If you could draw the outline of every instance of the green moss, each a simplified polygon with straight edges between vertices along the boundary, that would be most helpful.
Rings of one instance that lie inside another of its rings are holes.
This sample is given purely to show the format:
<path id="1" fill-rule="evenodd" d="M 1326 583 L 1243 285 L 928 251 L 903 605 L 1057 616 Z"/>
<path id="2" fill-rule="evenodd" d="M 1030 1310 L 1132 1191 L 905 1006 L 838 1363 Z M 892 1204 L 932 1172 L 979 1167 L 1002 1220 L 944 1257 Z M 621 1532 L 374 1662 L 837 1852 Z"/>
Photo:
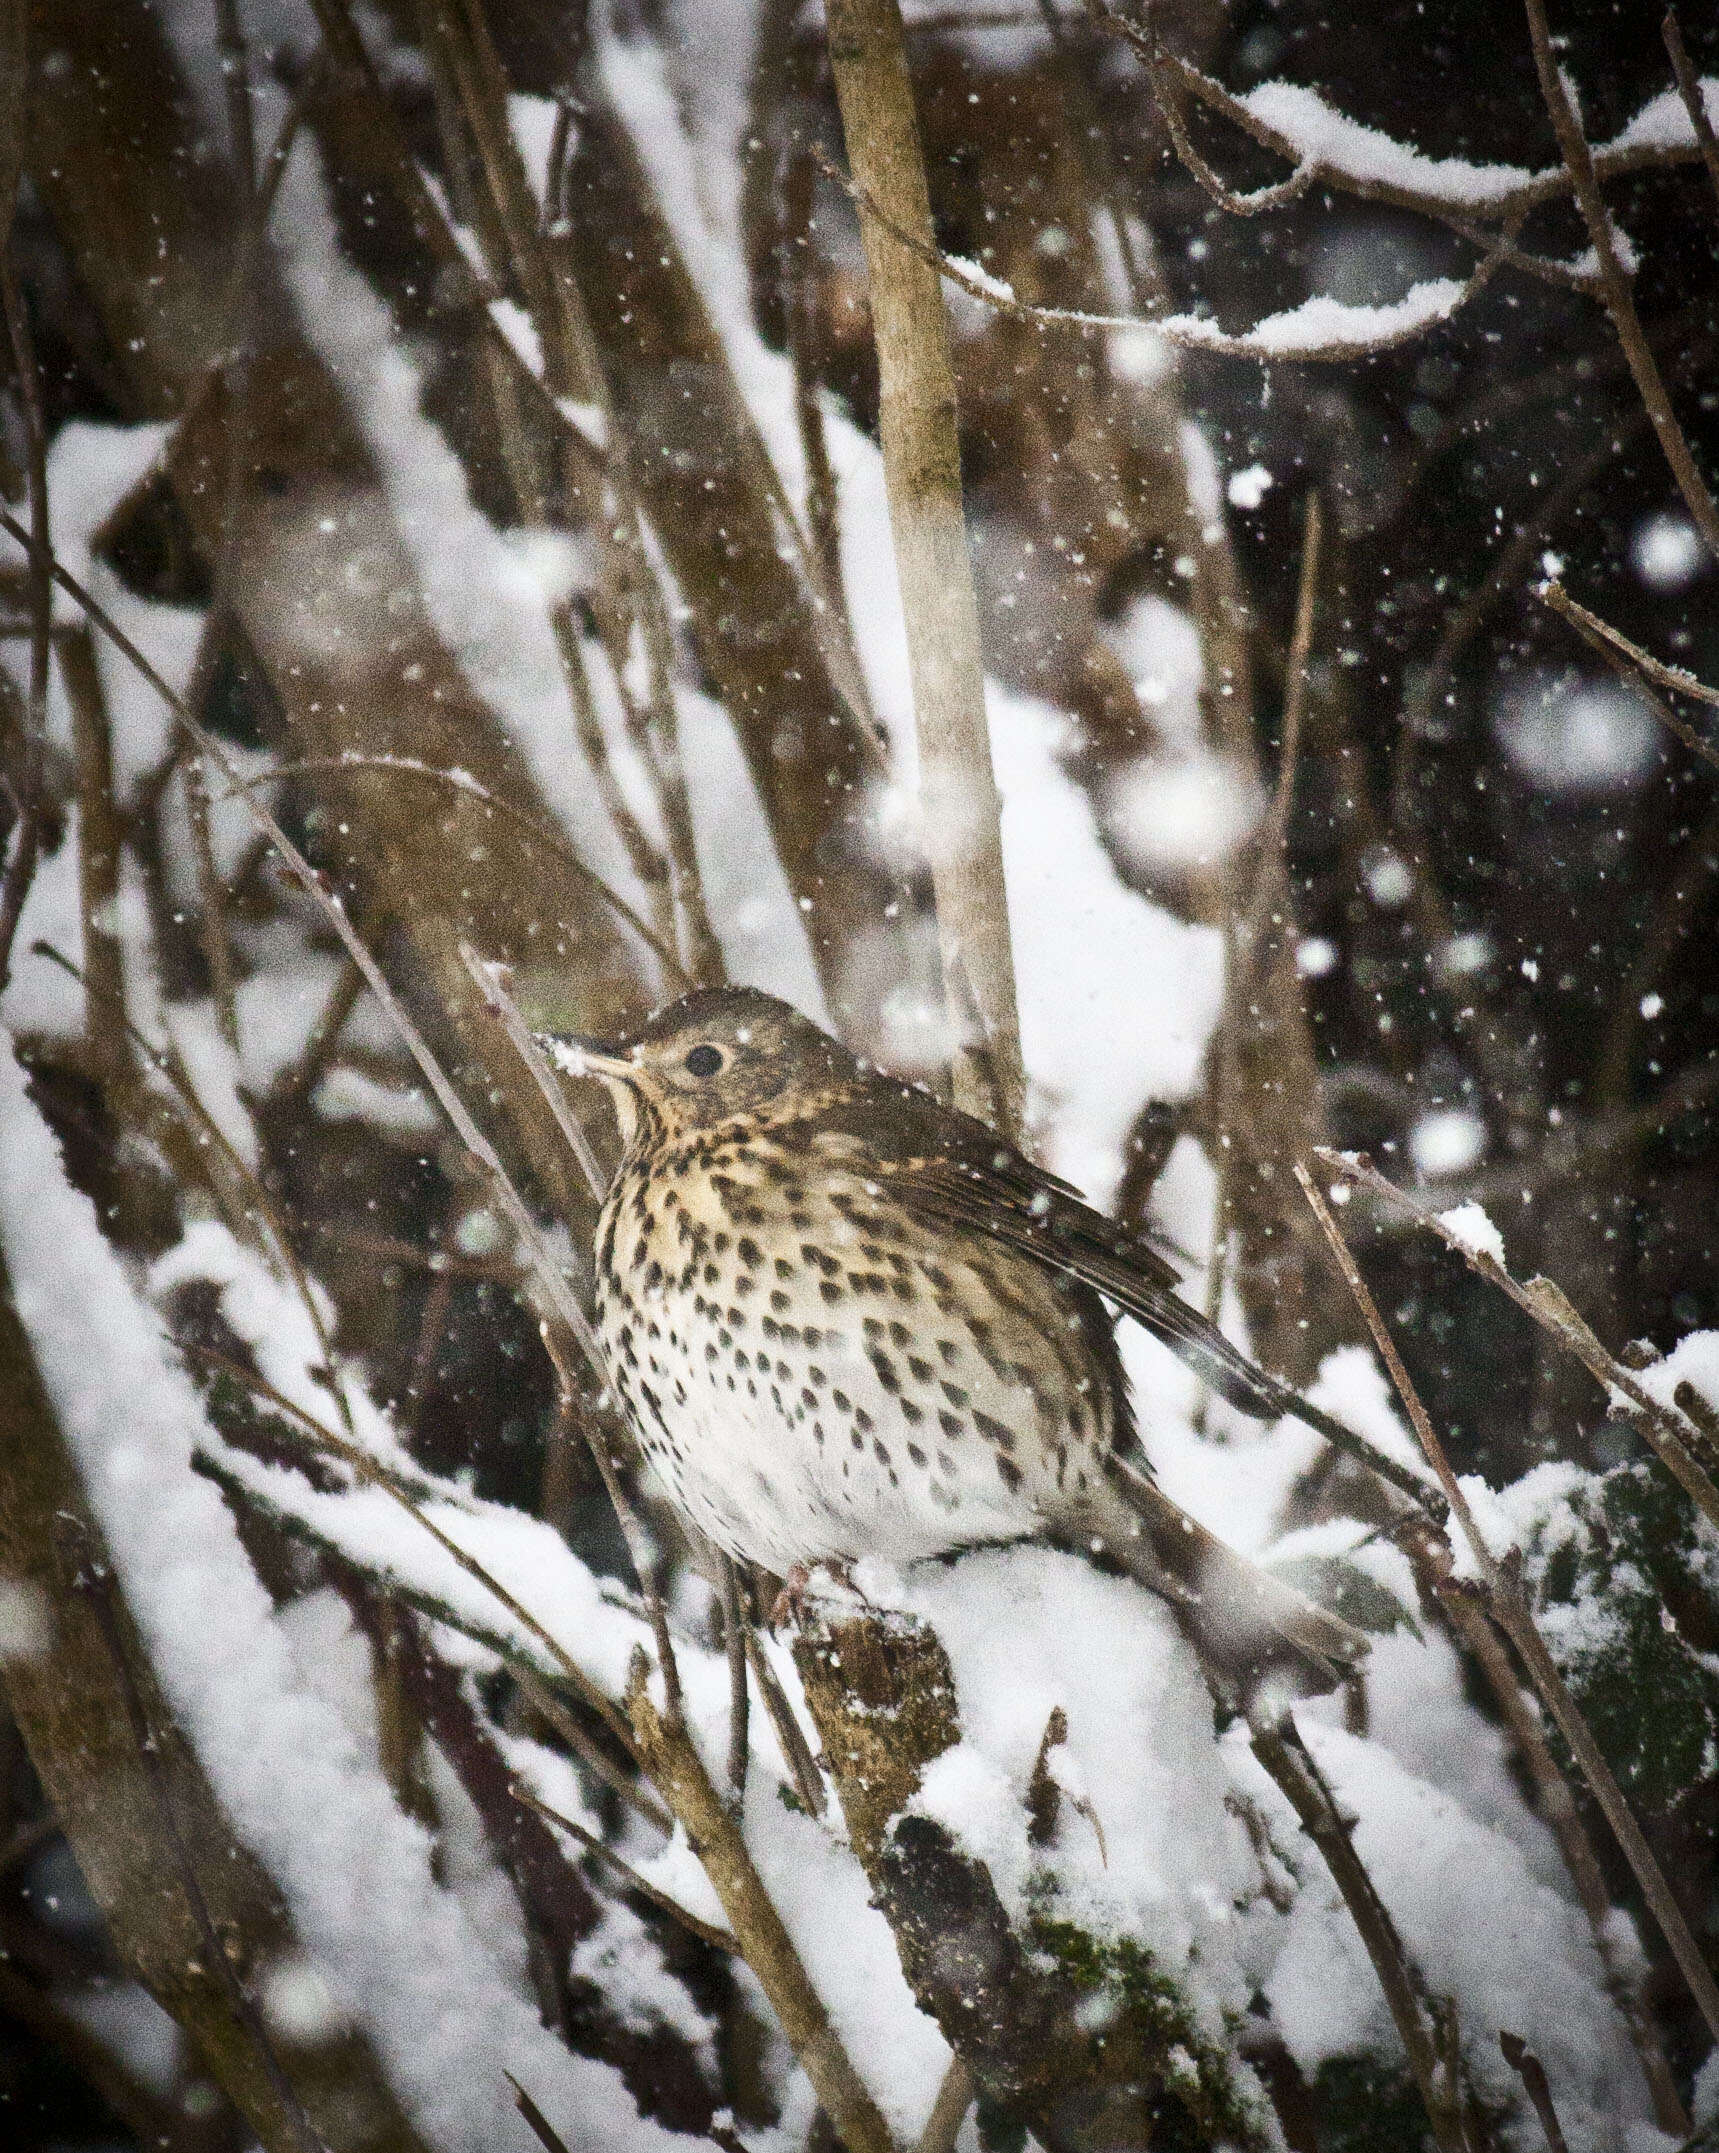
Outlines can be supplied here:
<path id="1" fill-rule="evenodd" d="M 1719 1603 L 1719 1542 L 1671 1480 L 1656 1466 L 1642 1462 L 1591 1478 L 1529 1530 L 1526 1564 L 1547 1642 L 1628 1796 L 1662 1814 L 1719 1770 L 1719 1640 L 1713 1608 Z"/>
<path id="2" fill-rule="evenodd" d="M 1041 1907 L 1030 1916 L 1027 1933 L 1031 1947 L 1054 1967 L 1075 1994 L 1077 2019 L 1105 2045 L 1117 2044 L 1138 2056 L 1137 2074 L 1155 2082 L 1153 2146 L 1165 2153 L 1202 2153 L 1215 2142 L 1259 2143 L 1265 2134 L 1259 2098 L 1251 2086 L 1238 2081 L 1229 2054 L 1200 2026 L 1182 1987 L 1159 1966 L 1151 1952 L 1133 1938 L 1101 1938 Z"/>

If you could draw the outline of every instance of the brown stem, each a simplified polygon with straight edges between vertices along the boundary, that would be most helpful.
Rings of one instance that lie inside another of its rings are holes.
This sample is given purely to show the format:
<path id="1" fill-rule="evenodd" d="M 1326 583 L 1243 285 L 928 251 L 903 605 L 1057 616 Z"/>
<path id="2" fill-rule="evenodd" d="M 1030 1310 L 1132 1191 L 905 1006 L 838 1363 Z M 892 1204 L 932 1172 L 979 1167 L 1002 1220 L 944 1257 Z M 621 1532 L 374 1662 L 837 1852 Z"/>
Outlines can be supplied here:
<path id="1" fill-rule="evenodd" d="M 887 2123 L 843 2048 L 789 1935 L 754 1866 L 738 1826 L 715 1789 L 684 1723 L 656 1710 L 647 1689 L 647 1664 L 642 1653 L 636 1654 L 626 1702 L 639 1747 L 651 1777 L 681 1823 L 721 1901 L 737 1945 L 765 1991 L 788 2042 L 849 2153 L 895 2153 Z"/>
<path id="2" fill-rule="evenodd" d="M 1536 1811 L 1554 1834 L 1588 1922 L 1609 1993 L 1624 2022 L 1643 2069 L 1659 2128 L 1681 2139 L 1691 2128 L 1657 2029 L 1642 2000 L 1634 1971 L 1619 1954 L 1615 1913 L 1595 1848 L 1565 1777 L 1552 1752 L 1538 1710 L 1525 1692 L 1499 1634 L 1488 1620 L 1473 1587 L 1446 1575 L 1433 1581 L 1433 1591 L 1453 1629 L 1485 1675 L 1534 1790 Z"/>
<path id="3" fill-rule="evenodd" d="M 997 797 L 990 750 L 977 610 L 964 518 L 953 363 L 938 271 L 918 251 L 895 242 L 895 227 L 934 247 L 930 204 L 897 0 L 830 0 L 829 48 L 850 158 L 858 183 L 887 219 L 862 218 L 880 377 L 880 424 L 893 539 L 908 639 L 919 742 L 923 834 L 930 856 L 947 993 L 958 969 L 964 973 L 980 1015 L 992 1062 L 988 1072 L 968 1044 L 951 1056 L 956 1105 L 980 1113 L 992 1102 L 1003 1134 L 1019 1133 L 1025 1089 Z"/>
<path id="4" fill-rule="evenodd" d="M 1297 1162 L 1295 1172 L 1360 1308 L 1429 1461 L 1444 1488 L 1486 1586 L 1488 1612 L 1516 1648 L 1535 1689 L 1557 1723 L 1617 1839 L 1705 2020 L 1719 2038 L 1719 1987 L 1616 1780 L 1537 1629 L 1521 1584 L 1518 1565 L 1496 1560 L 1478 1526 L 1439 1437 L 1341 1233 L 1305 1166 Z M 1373 1169 L 1323 1152 L 1320 1161 L 1358 1178 Z M 1501 1281 L 1508 1277 L 1492 1258 L 1469 1255 L 1474 1268 Z M 1617 1363 L 1615 1373 L 1651 1403 Z M 1534 1299 L 1517 1288 L 1522 1304 L 1535 1314 Z M 1429 1220 L 1453 1246 L 1462 1246 L 1435 1220 Z"/>
<path id="5" fill-rule="evenodd" d="M 1697 468 L 1685 436 L 1674 415 L 1662 377 L 1637 315 L 1629 276 L 1619 252 L 1591 151 L 1563 74 L 1553 53 L 1544 0 L 1524 0 L 1537 74 L 1573 192 L 1598 260 L 1605 302 L 1637 388 L 1685 502 L 1710 551 L 1719 557 L 1719 508 Z"/>
<path id="6" fill-rule="evenodd" d="M 1576 1358 L 1611 1396 L 1612 1407 L 1635 1426 L 1707 1519 L 1719 1528 L 1719 1489 L 1690 1452 L 1690 1427 L 1644 1389 L 1630 1370 L 1610 1354 L 1554 1282 L 1541 1276 L 1522 1286 L 1491 1254 L 1471 1247 L 1428 1208 L 1377 1171 L 1365 1157 L 1320 1149 L 1315 1154 L 1323 1166 L 1399 1205 L 1464 1259 L 1470 1268 L 1503 1291 L 1518 1307 Z M 1312 1188 L 1303 1168 L 1297 1167 L 1304 1188 Z"/>
<path id="7" fill-rule="evenodd" d="M 1425 2107 L 1440 2153 L 1474 2153 L 1485 2142 L 1456 2077 L 1440 2052 L 1437 2026 L 1397 1929 L 1353 1843 L 1350 1827 L 1291 1720 L 1254 1726 L 1251 1745 L 1257 1758 L 1294 1808 L 1303 1828 L 1322 1854 L 1372 1962 Z"/>
<path id="8" fill-rule="evenodd" d="M 1675 10 L 1669 7 L 1662 22 L 1662 35 L 1673 69 L 1680 97 L 1688 114 L 1698 147 L 1716 196 L 1719 197 L 1719 142 L 1707 113 L 1699 82 L 1688 56 Z"/>

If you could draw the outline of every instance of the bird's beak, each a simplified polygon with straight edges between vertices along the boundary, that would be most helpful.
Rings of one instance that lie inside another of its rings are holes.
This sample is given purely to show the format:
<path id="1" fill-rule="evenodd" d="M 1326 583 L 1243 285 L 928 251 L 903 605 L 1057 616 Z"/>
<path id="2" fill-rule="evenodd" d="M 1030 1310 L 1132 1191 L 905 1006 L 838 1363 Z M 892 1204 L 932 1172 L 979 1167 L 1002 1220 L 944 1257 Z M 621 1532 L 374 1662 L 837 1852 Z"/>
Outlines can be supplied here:
<path id="1" fill-rule="evenodd" d="M 637 1067 L 625 1043 L 582 1035 L 535 1033 L 534 1039 L 552 1065 L 563 1073 L 575 1077 L 594 1077 L 629 1082 L 636 1080 Z"/>

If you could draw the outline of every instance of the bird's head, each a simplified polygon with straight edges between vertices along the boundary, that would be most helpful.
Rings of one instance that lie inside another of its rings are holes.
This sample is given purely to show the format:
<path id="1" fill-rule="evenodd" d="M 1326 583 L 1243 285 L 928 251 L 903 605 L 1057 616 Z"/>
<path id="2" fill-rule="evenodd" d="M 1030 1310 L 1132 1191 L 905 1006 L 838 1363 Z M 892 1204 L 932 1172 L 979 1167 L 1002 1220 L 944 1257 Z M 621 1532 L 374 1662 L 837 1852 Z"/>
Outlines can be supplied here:
<path id="1" fill-rule="evenodd" d="M 662 1139 L 740 1119 L 785 1120 L 849 1090 L 861 1070 L 847 1050 L 786 1003 L 754 989 L 724 988 L 695 991 L 658 1011 L 636 1033 L 621 1039 L 595 1039 L 565 1034 L 539 1034 L 539 1043 L 555 1066 L 567 1075 L 597 1077 L 609 1090 L 626 1141 L 641 1135 Z"/>

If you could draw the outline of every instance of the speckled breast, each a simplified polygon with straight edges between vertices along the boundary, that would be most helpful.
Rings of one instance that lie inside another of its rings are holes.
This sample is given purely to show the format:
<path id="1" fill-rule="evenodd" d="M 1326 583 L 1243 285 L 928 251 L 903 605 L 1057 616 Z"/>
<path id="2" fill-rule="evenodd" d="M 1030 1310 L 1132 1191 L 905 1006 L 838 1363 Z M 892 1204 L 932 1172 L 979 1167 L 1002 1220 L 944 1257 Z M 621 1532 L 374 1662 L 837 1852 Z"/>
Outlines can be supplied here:
<path id="1" fill-rule="evenodd" d="M 728 1552 L 782 1574 L 795 1564 L 872 1555 L 899 1563 L 1034 1532 L 1043 1502 L 1065 1516 L 1097 1472 L 1095 1454 L 1110 1443 L 1113 1401 L 1055 1279 L 980 1238 L 933 1233 L 898 1210 L 880 1183 L 794 1139 L 721 1130 L 626 1159 L 602 1210 L 597 1241 L 597 1324 L 615 1388 L 648 1458 L 687 1520 Z"/>

